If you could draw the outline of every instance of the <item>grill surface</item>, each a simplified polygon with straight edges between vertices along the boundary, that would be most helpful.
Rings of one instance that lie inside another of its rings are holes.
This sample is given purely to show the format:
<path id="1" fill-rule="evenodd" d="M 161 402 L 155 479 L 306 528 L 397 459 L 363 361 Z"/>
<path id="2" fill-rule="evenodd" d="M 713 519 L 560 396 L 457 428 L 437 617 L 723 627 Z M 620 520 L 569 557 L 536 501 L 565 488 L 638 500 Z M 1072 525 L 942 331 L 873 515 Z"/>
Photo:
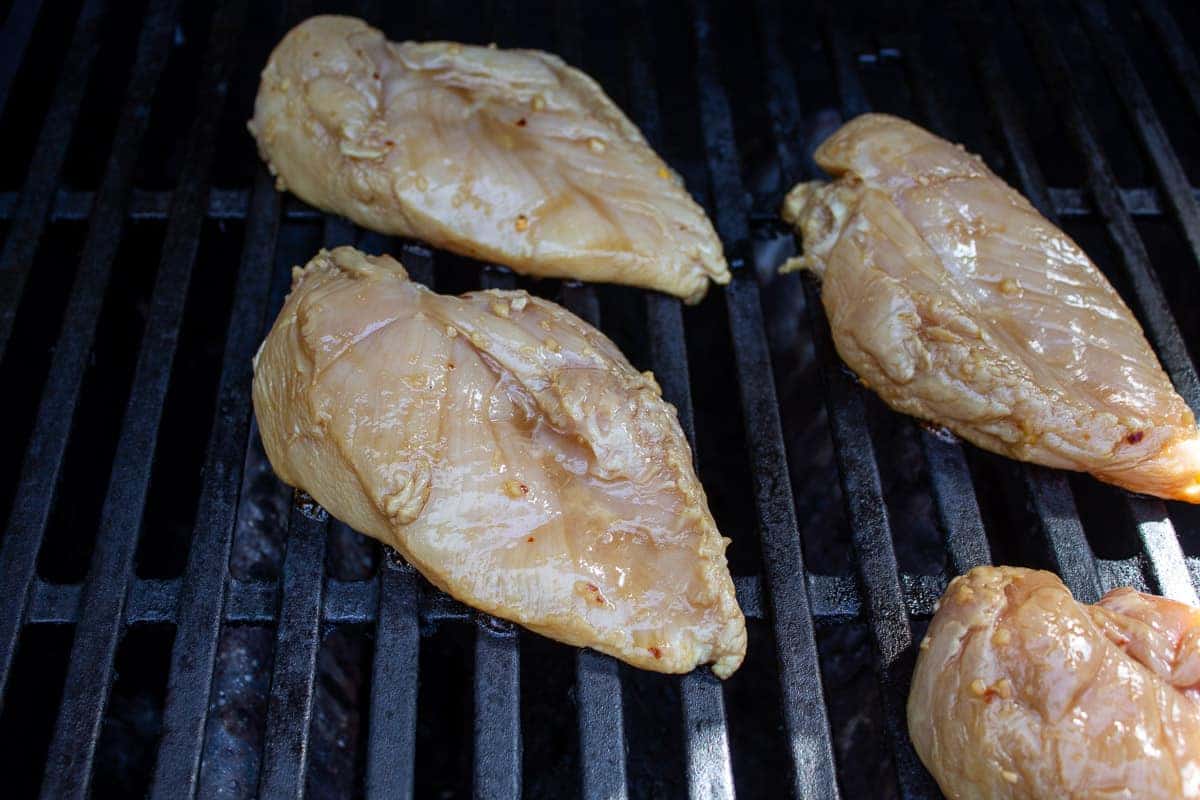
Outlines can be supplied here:
<path id="1" fill-rule="evenodd" d="M 1200 117 L 1200 68 L 1187 40 L 1200 36 L 1200 12 L 1190 4 L 1016 1 L 925 13 L 919 4 L 843 3 L 809 10 L 771 0 L 653 4 L 351 4 L 393 38 L 443 38 L 554 50 L 595 76 L 682 175 L 715 221 L 736 277 L 695 309 L 656 293 L 528 279 L 360 230 L 276 193 L 243 128 L 268 50 L 291 24 L 324 7 L 149 0 L 132 4 L 14 0 L 0 12 L 0 110 L 7 162 L 0 166 L 0 402 L 10 435 L 0 457 L 0 691 L 0 760 L 13 795 L 296 796 L 562 796 L 938 796 L 906 736 L 903 712 L 915 647 L 950 576 L 990 560 L 1055 569 L 1082 601 L 1124 584 L 1195 602 L 1200 563 L 1200 512 L 1121 492 L 1088 479 L 993 458 L 889 412 L 839 365 L 812 282 L 770 276 L 795 245 L 774 214 L 791 183 L 817 174 L 811 149 L 844 118 L 873 108 L 904 115 L 974 150 L 1083 244 L 1129 302 L 1185 400 L 1200 409 L 1200 384 L 1188 345 L 1200 342 L 1195 280 L 1200 260 L 1200 148 L 1189 146 Z M 521 286 L 561 302 L 611 335 L 639 367 L 653 369 L 693 444 L 748 619 L 751 649 L 745 667 L 723 686 L 705 670 L 676 679 L 629 670 L 608 657 L 553 645 L 450 601 L 392 555 L 348 531 L 305 497 L 288 498 L 268 472 L 251 418 L 249 360 L 286 292 L 290 269 L 320 247 L 345 243 L 399 255 L 415 279 L 444 291 Z"/>

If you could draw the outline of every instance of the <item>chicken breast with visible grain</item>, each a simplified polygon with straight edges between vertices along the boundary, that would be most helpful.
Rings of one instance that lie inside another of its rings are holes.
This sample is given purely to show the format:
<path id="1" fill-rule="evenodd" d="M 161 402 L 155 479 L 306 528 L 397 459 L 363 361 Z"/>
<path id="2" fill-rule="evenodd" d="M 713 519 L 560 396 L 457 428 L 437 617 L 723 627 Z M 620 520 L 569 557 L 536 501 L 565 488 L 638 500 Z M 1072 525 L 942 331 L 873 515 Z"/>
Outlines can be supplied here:
<path id="1" fill-rule="evenodd" d="M 916 750 L 949 799 L 970 800 L 1121 798 L 1152 800 L 1200 797 L 1200 609 L 1127 589 L 1114 590 L 1094 605 L 1079 604 L 1053 573 L 1016 568 L 980 567 L 952 581 L 921 644 L 908 705 L 908 726 Z"/>
<path id="2" fill-rule="evenodd" d="M 361 20 L 348 17 L 318 16 L 301 23 L 278 45 L 264 69 L 250 129 L 278 182 L 312 204 L 380 232 L 420 238 L 438 247 L 505 265 L 525 274 L 627 284 L 660 290 L 694 302 L 704 296 L 710 282 L 728 283 L 729 277 L 720 242 L 704 212 L 634 126 L 591 78 L 550 54 L 529 50 L 506 50 L 441 42 L 391 42 Z"/>
<path id="3" fill-rule="evenodd" d="M 725 678 L 743 661 L 746 628 L 724 557 L 727 542 L 717 531 L 673 408 L 663 400 L 652 375 L 635 371 L 608 338 L 562 308 L 519 291 L 483 291 L 457 297 L 439 295 L 409 280 L 399 263 L 344 247 L 321 253 L 293 275 L 292 291 L 256 359 L 252 398 L 265 449 L 276 473 L 356 529 L 394 547 L 435 584 L 465 603 L 569 644 L 592 647 L 643 668 L 680 673 L 709 662 Z"/>
<path id="4" fill-rule="evenodd" d="M 1082 471 L 1134 491 L 1193 502 L 1200 501 L 1200 439 L 1192 411 L 1174 389 L 1130 310 L 1077 244 L 1038 213 L 1027 200 L 995 176 L 976 156 L 902 119 L 870 113 L 846 123 L 817 150 L 816 159 L 836 180 L 801 184 L 789 194 L 782 214 L 803 237 L 803 257 L 784 266 L 811 269 L 823 279 L 823 298 L 837 350 L 850 367 L 894 409 L 936 422 L 986 450 L 1048 466 Z"/>

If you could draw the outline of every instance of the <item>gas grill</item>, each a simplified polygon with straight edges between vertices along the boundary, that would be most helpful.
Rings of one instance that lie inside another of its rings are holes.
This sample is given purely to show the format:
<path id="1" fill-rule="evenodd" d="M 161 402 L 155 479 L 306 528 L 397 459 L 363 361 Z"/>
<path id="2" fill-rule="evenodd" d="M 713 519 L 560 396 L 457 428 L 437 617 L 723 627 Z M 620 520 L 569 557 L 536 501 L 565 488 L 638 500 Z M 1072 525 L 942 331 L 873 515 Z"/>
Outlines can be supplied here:
<path id="1" fill-rule="evenodd" d="M 1200 384 L 1189 345 L 1200 346 L 1200 208 L 1194 186 L 1200 179 L 1200 68 L 1189 42 L 1200 38 L 1200 7 L 1163 0 L 922 4 L 847 2 L 809 8 L 777 0 L 595 3 L 358 3 L 339 7 L 180 0 L 13 0 L 0 6 L 0 117 L 6 153 L 0 172 L 0 400 L 8 436 L 0 460 L 0 756 L 8 797 L 399 797 L 938 797 L 907 736 L 903 713 L 916 646 L 950 577 L 987 561 L 1054 569 L 1084 602 L 1124 584 L 1195 603 L 1200 566 L 1200 511 L 1122 492 L 1089 479 L 992 457 L 887 409 L 840 364 L 811 280 L 772 274 L 796 244 L 775 217 L 792 183 L 818 176 L 811 151 L 841 120 L 871 109 L 900 114 L 972 149 L 1081 243 L 1130 304 L 1184 399 L 1200 409 Z M 728 554 L 751 637 L 746 665 L 723 685 L 705 669 L 679 678 L 635 671 L 608 657 L 555 644 L 464 607 L 433 588 L 395 554 L 354 533 L 272 477 L 252 420 L 249 361 L 286 294 L 291 270 L 321 247 L 349 243 L 398 256 L 415 279 L 444 291 L 517 286 L 561 302 L 611 335 L 638 368 L 653 370 L 689 436 Z M 356 228 L 276 192 L 243 127 L 270 47 L 299 19 L 331 9 L 363 16 L 395 39 L 448 39 L 552 50 L 597 78 L 707 208 L 725 245 L 735 279 L 695 308 L 637 289 L 536 280 Z"/>

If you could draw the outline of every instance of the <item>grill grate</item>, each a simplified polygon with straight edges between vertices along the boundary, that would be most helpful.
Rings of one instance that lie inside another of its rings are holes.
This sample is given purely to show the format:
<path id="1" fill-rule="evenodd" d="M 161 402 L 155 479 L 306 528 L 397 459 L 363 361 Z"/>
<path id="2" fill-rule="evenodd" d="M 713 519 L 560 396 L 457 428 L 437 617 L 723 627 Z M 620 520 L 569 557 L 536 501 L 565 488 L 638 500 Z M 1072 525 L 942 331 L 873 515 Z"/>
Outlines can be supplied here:
<path id="1" fill-rule="evenodd" d="M 1167 286 L 1200 264 L 1200 201 L 1188 175 L 1194 154 L 1171 148 L 1172 124 L 1123 26 L 1136 15 L 1191 113 L 1200 117 L 1200 72 L 1185 32 L 1197 15 L 1157 0 L 1039 4 L 1026 0 L 980 10 L 972 0 L 957 2 L 944 28 L 901 6 L 798 10 L 767 0 L 742 9 L 725 0 L 697 0 L 685 10 L 628 0 L 606 11 L 563 2 L 544 14 L 489 3 L 485 13 L 418 8 L 384 26 L 392 36 L 464 38 L 553 49 L 598 77 L 708 207 L 734 269 L 734 281 L 695 310 L 662 295 L 520 279 L 489 266 L 482 285 L 551 294 L 586 320 L 640 342 L 638 356 L 654 371 L 694 448 L 715 369 L 696 355 L 714 336 L 727 340 L 736 379 L 755 545 L 735 542 L 739 559 L 762 567 L 734 577 L 737 592 L 777 686 L 744 691 L 778 693 L 780 729 L 773 731 L 793 796 L 830 797 L 883 788 L 861 783 L 822 677 L 821 629 L 865 625 L 879 691 L 880 757 L 890 762 L 897 797 L 937 796 L 905 733 L 904 706 L 918 638 L 950 576 L 1014 550 L 1000 508 L 1015 490 L 1031 524 L 1018 552 L 1058 571 L 1081 600 L 1129 583 L 1194 603 L 1200 520 L 1191 509 L 1092 486 L 1044 468 L 1000 464 L 908 420 L 888 421 L 915 443 L 945 559 L 930 571 L 908 566 L 908 516 L 897 510 L 871 396 L 840 366 L 811 280 L 763 293 L 756 274 L 795 250 L 773 217 L 783 188 L 815 174 L 811 146 L 830 104 L 846 117 L 882 104 L 952 139 L 975 137 L 947 97 L 969 85 L 990 124 L 987 156 L 1050 219 L 1084 227 L 1102 243 L 1096 259 L 1120 285 L 1183 397 L 1200 409 L 1200 381 L 1186 343 L 1199 322 L 1173 313 Z M 0 31 L 0 113 L 8 126 L 22 113 L 13 103 L 37 78 L 22 71 L 50 26 L 74 26 L 21 185 L 0 187 L 0 375 L 22 378 L 14 364 L 45 363 L 45 383 L 30 387 L 29 445 L 10 457 L 16 487 L 0 544 L 0 685 L 10 712 L 18 645 L 32 626 L 66 625 L 73 629 L 62 688 L 33 790 L 45 797 L 85 797 L 93 786 L 123 636 L 132 626 L 166 624 L 174 634 L 149 793 L 158 798 L 214 794 L 202 774 L 222 629 L 266 625 L 275 640 L 256 783 L 262 797 L 301 797 L 307 790 L 321 634 L 332 626 L 359 626 L 374 634 L 361 790 L 374 797 L 412 796 L 420 770 L 422 649 L 440 625 L 473 626 L 471 784 L 477 797 L 515 797 L 533 787 L 523 706 L 540 688 L 523 686 L 523 659 L 535 658 L 515 627 L 472 611 L 434 590 L 408 566 L 385 556 L 371 579 L 347 580 L 326 566 L 327 516 L 300 492 L 291 503 L 283 567 L 273 580 L 250 579 L 230 571 L 248 454 L 257 435 L 250 414 L 249 360 L 286 290 L 291 264 L 304 262 L 317 242 L 398 253 L 415 280 L 449 290 L 472 278 L 447 255 L 356 229 L 279 195 L 242 140 L 246 178 L 230 184 L 222 165 L 227 108 L 246 109 L 239 92 L 285 27 L 311 13 L 301 4 L 263 14 L 243 0 L 226 0 L 211 12 L 192 2 L 147 0 L 128 82 L 117 90 L 120 115 L 98 187 L 70 182 L 70 155 L 90 133 L 81 123 L 116 3 L 82 0 L 77 17 L 56 21 L 39 0 L 14 0 Z M 122 243 L 135 225 L 162 225 L 165 234 L 129 390 L 96 530 L 73 532 L 90 543 L 90 568 L 83 582 L 60 582 L 38 573 L 53 510 L 63 502 L 64 462 L 86 410 L 85 380 Z M 186 564 L 180 576 L 147 577 L 137 569 L 138 543 L 152 478 L 174 456 L 161 446 L 163 415 L 188 315 L 209 224 L 240 226 L 241 240 L 211 419 L 195 421 L 209 430 Z M 580 650 L 571 681 L 578 725 L 577 787 L 589 799 L 656 795 L 637 763 L 643 686 L 612 658 Z M 744 754 L 764 744 L 738 734 L 750 729 L 736 688 L 702 672 L 652 684 L 679 706 L 681 775 L 663 791 L 699 798 L 777 789 L 784 777 L 746 775 Z M 807 567 L 792 479 L 818 456 L 789 447 L 790 395 L 779 388 L 795 352 L 809 347 L 824 389 L 822 406 L 842 495 L 853 573 L 827 574 Z M 40 355 L 19 335 L 43 294 L 28 281 L 51 236 L 83 221 L 87 229 L 54 346 Z M 166 92 L 195 94 L 178 176 L 171 187 L 152 185 L 138 166 Z M 202 19 L 198 79 L 194 87 L 163 82 L 192 27 L 184 19 Z M 1065 29 L 1080 30 L 1104 69 L 1082 75 L 1057 44 Z M 1030 53 L 1031 84 L 992 43 L 998 28 Z M 947 31 L 963 41 L 963 74 L 947 74 L 939 48 Z M 821 95 L 795 65 L 816 58 L 833 88 Z M 1096 507 L 1120 509 L 1129 528 L 1113 532 L 1091 522 Z M 1116 116 L 1096 116 L 1095 81 L 1112 85 Z M 1112 165 L 1145 161 L 1148 185 L 1131 185 Z M 1047 161 L 1047 151 L 1081 166 L 1076 185 L 1050 185 L 1070 171 Z M 1126 152 L 1113 152 L 1109 120 L 1122 118 L 1131 134 Z M 869 91 L 874 69 L 900 84 L 894 95 Z M 702 473 L 724 457 L 701 439 L 696 450 Z M 754 44 L 744 63 L 730 57 L 730 40 Z M 362 1 L 350 10 L 378 21 L 382 10 Z M 996 473 L 1009 476 L 1007 489 L 980 482 Z M 792 331 L 776 336 L 779 313 Z"/>

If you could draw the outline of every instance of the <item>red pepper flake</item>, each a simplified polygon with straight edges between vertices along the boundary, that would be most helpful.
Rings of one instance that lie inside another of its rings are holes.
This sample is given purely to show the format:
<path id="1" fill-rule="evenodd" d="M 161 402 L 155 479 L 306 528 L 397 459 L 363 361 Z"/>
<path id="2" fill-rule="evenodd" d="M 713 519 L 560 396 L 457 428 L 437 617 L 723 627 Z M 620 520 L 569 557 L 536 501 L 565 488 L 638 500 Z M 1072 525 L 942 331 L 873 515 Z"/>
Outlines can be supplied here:
<path id="1" fill-rule="evenodd" d="M 586 585 L 589 591 L 595 592 L 599 591 L 597 586 L 596 585 L 591 583 L 587 583 Z"/>
<path id="2" fill-rule="evenodd" d="M 535 541 L 535 537 L 531 536 L 529 536 L 526 541 L 529 543 L 533 543 Z"/>
<path id="3" fill-rule="evenodd" d="M 655 659 L 661 659 L 662 655 L 661 650 L 657 647 L 650 647 L 649 650 Z"/>
<path id="4" fill-rule="evenodd" d="M 1131 445 L 1134 445 L 1142 441 L 1145 435 L 1144 431 L 1138 430 L 1140 431 L 1135 431 L 1127 435 L 1126 442 Z"/>
<path id="5" fill-rule="evenodd" d="M 525 127 L 527 123 L 527 122 L 526 118 L 522 117 L 515 123 L 519 127 Z"/>
<path id="6" fill-rule="evenodd" d="M 521 483 L 519 488 L 523 495 L 527 495 L 529 492 L 529 488 L 525 483 Z"/>
<path id="7" fill-rule="evenodd" d="M 378 80 L 380 77 L 380 73 L 377 71 L 372 74 L 373 79 Z"/>
<path id="8" fill-rule="evenodd" d="M 390 148 L 395 146 L 395 142 L 391 139 L 387 139 L 386 141 L 385 139 L 385 146 L 389 147 Z"/>

